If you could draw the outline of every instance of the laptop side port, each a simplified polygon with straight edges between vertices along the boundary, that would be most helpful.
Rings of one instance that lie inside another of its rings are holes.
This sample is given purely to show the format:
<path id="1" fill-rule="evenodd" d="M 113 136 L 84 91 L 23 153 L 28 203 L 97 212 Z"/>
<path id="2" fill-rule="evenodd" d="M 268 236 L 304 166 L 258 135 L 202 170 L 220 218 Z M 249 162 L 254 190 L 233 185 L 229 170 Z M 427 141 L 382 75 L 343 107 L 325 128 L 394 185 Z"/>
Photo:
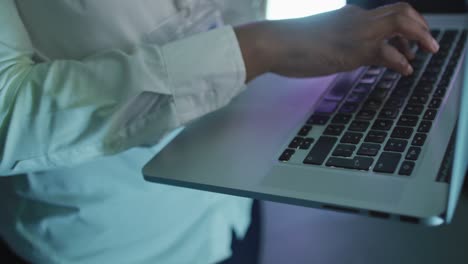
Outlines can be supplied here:
<path id="1" fill-rule="evenodd" d="M 419 218 L 408 216 L 400 215 L 400 221 L 408 223 L 417 224 L 420 222 Z"/>
<path id="2" fill-rule="evenodd" d="M 369 213 L 369 216 L 377 218 L 386 219 L 390 218 L 390 214 L 388 213 L 381 212 L 377 211 L 373 211 L 371 210 L 367 213 Z"/>
<path id="3" fill-rule="evenodd" d="M 322 208 L 325 209 L 341 212 L 350 213 L 359 214 L 359 210 L 357 209 L 343 207 L 339 206 L 331 205 L 322 205 Z"/>

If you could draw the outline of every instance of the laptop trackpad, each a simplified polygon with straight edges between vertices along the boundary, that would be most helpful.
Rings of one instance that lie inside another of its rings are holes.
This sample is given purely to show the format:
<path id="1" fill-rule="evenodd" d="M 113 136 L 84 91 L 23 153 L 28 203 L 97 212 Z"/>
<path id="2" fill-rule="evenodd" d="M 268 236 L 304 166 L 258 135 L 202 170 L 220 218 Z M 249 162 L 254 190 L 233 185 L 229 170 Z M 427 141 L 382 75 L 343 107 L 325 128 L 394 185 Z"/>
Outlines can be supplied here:
<path id="1" fill-rule="evenodd" d="M 405 189 L 406 181 L 390 176 L 386 176 L 371 174 L 363 174 L 359 171 L 352 171 L 338 170 L 327 168 L 314 168 L 298 166 L 279 165 L 274 167 L 270 173 L 259 184 L 268 191 L 283 193 L 284 196 L 291 196 L 299 199 L 306 198 L 316 202 L 324 202 L 363 208 L 373 208 L 385 205 L 387 207 L 398 206 Z"/>

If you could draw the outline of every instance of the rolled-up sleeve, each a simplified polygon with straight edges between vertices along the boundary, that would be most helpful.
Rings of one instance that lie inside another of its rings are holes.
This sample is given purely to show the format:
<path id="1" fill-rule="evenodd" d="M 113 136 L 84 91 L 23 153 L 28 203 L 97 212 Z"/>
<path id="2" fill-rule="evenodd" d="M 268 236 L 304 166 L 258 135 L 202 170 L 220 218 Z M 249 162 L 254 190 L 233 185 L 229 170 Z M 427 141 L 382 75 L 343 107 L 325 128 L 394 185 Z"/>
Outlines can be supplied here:
<path id="1" fill-rule="evenodd" d="M 168 132 L 188 122 L 224 106 L 245 88 L 245 68 L 235 34 L 231 27 L 224 27 L 161 46 L 146 44 L 135 46 L 129 53 L 118 50 L 107 50 L 80 60 L 61 60 L 37 63 L 33 61 L 34 49 L 19 15 L 13 0 L 2 0 L 0 4 L 0 79 L 0 175 L 9 175 L 32 171 L 52 169 L 61 166 L 71 166 L 99 156 L 111 155 L 136 146 L 155 144 Z"/>

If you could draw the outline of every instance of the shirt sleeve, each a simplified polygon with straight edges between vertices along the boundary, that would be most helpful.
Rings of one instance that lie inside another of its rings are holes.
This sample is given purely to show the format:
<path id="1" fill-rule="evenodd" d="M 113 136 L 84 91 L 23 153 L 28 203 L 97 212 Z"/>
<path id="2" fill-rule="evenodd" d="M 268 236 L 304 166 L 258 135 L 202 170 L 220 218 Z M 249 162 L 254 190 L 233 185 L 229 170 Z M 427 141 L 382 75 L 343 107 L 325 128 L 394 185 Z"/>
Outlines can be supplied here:
<path id="1" fill-rule="evenodd" d="M 33 62 L 34 49 L 13 0 L 2 0 L 0 4 L 0 101 L 0 175 L 9 175 L 33 171 L 45 170 L 60 166 L 72 166 L 98 156 L 115 154 L 135 146 L 154 144 L 168 132 L 188 122 L 224 106 L 245 88 L 245 69 L 237 39 L 231 27 L 224 27 L 161 46 L 143 44 L 126 53 L 119 50 L 107 50 L 81 60 L 62 60 L 40 63 Z"/>

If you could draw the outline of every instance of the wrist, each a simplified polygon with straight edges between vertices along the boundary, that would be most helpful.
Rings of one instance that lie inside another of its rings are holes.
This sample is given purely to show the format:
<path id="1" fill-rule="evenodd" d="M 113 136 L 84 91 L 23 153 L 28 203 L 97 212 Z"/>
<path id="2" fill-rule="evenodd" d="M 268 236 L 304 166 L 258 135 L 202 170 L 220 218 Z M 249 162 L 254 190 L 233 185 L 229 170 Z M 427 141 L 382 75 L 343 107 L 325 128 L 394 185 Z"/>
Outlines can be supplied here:
<path id="1" fill-rule="evenodd" d="M 241 51 L 246 71 L 246 83 L 252 80 L 262 74 L 271 71 L 272 62 L 274 53 L 270 50 L 266 27 L 266 22 L 259 22 L 255 23 L 239 26 L 234 29 Z"/>

